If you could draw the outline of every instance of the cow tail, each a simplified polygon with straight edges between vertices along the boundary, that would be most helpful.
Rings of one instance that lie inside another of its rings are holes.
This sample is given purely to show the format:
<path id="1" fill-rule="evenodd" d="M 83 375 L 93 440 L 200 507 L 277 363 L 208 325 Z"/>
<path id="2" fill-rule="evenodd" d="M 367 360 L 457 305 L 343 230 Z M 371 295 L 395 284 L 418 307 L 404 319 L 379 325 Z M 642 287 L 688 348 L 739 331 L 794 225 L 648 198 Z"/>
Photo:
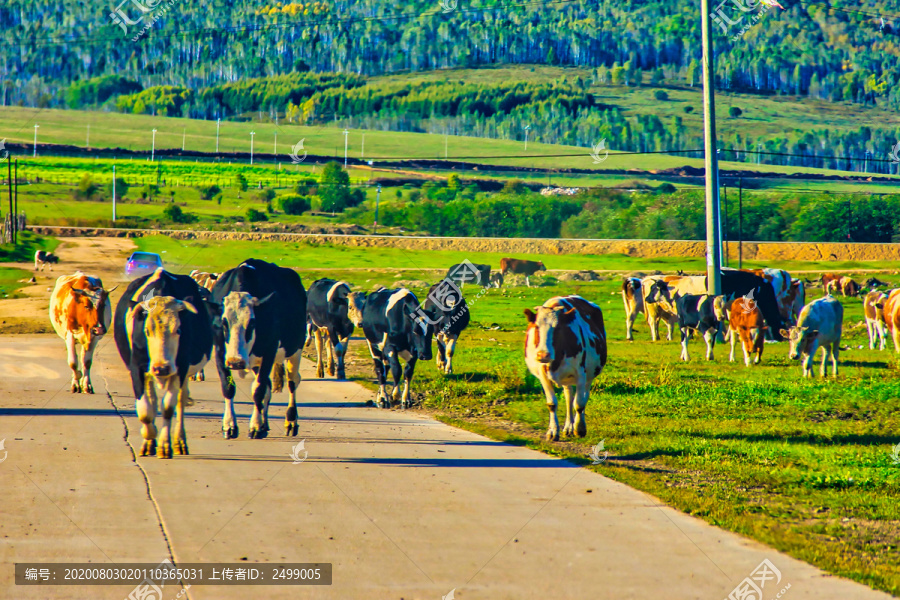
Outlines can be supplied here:
<path id="1" fill-rule="evenodd" d="M 272 393 L 278 393 L 283 391 L 285 378 L 285 371 L 283 362 L 277 362 L 273 365 L 272 374 L 272 382 L 273 386 Z"/>

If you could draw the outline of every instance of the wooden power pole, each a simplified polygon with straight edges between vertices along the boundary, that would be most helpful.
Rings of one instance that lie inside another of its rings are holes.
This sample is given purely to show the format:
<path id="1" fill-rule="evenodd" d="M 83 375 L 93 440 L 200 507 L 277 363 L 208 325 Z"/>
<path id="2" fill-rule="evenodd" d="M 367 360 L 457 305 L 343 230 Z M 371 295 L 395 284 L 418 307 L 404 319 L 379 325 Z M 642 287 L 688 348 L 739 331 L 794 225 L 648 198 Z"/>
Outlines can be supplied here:
<path id="1" fill-rule="evenodd" d="M 706 223 L 707 241 L 706 248 L 708 293 L 715 295 L 722 294 L 721 275 L 720 204 L 719 199 L 718 168 L 715 121 L 714 82 L 714 59 L 709 0 L 701 0 L 702 36 L 703 55 L 702 62 L 704 121 L 704 133 L 706 200 Z"/>

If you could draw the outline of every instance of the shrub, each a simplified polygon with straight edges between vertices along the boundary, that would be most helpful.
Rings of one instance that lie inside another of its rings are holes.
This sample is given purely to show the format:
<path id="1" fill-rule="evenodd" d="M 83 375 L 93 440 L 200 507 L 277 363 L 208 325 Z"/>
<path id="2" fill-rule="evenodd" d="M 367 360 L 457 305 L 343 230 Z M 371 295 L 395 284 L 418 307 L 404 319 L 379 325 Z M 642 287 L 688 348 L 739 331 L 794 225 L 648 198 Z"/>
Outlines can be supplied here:
<path id="1" fill-rule="evenodd" d="M 265 213 L 254 208 L 248 208 L 246 211 L 246 218 L 248 222 L 254 222 L 267 221 L 268 219 Z"/>
<path id="2" fill-rule="evenodd" d="M 743 113 L 743 111 L 738 107 L 733 106 L 729 108 L 729 113 L 730 117 L 735 118 L 736 118 L 740 117 Z"/>
<path id="3" fill-rule="evenodd" d="M 503 193 L 518 195 L 524 194 L 529 192 L 529 190 L 523 181 L 515 179 L 507 181 L 502 189 Z"/>
<path id="4" fill-rule="evenodd" d="M 655 191 L 656 193 L 665 194 L 671 194 L 677 192 L 677 188 L 673 184 L 666 182 L 657 187 Z"/>
<path id="5" fill-rule="evenodd" d="M 685 106 L 683 109 L 684 112 L 689 114 L 693 112 L 694 108 L 693 106 Z"/>
<path id="6" fill-rule="evenodd" d="M 213 199 L 222 192 L 221 188 L 214 184 L 206 186 L 199 186 L 198 188 L 204 200 L 209 200 Z"/>
<path id="7" fill-rule="evenodd" d="M 266 188 L 258 191 L 254 194 L 255 198 L 262 203 L 266 203 L 270 202 L 275 198 L 276 194 L 273 189 Z"/>
<path id="8" fill-rule="evenodd" d="M 123 198 L 127 193 L 129 189 L 129 185 L 127 183 L 123 178 L 117 176 L 115 179 L 115 190 L 117 199 Z M 112 180 L 104 188 L 105 193 L 112 199 Z"/>
<path id="9" fill-rule="evenodd" d="M 197 217 L 190 213 L 183 211 L 179 205 L 173 203 L 174 204 L 167 204 L 163 211 L 163 216 L 169 221 L 177 223 L 190 223 L 196 221 Z"/>
<path id="10" fill-rule="evenodd" d="M 288 215 L 299 215 L 311 209 L 311 203 L 309 197 L 302 195 L 294 194 L 292 195 L 285 195 L 277 197 L 277 205 L 282 212 Z"/>
<path id="11" fill-rule="evenodd" d="M 304 178 L 294 188 L 295 193 L 301 195 L 314 195 L 317 193 L 318 183 L 314 178 Z"/>
<path id="12" fill-rule="evenodd" d="M 99 187 L 93 180 L 90 174 L 85 173 L 82 177 L 76 189 L 73 194 L 77 200 L 89 200 L 98 192 Z"/>
<path id="13" fill-rule="evenodd" d="M 322 205 L 324 210 L 333 211 L 342 211 L 351 203 L 350 192 L 350 179 L 348 173 L 343 169 L 339 163 L 332 161 L 327 164 L 323 170 L 320 180 L 321 184 L 317 194 L 322 198 Z"/>
<path id="14" fill-rule="evenodd" d="M 235 180 L 235 187 L 241 191 L 247 191 L 248 187 L 248 182 L 245 176 L 241 173 L 236 173 Z"/>
<path id="15" fill-rule="evenodd" d="M 667 101 L 669 98 L 668 93 L 663 90 L 656 90 L 654 94 L 655 99 L 659 101 Z"/>

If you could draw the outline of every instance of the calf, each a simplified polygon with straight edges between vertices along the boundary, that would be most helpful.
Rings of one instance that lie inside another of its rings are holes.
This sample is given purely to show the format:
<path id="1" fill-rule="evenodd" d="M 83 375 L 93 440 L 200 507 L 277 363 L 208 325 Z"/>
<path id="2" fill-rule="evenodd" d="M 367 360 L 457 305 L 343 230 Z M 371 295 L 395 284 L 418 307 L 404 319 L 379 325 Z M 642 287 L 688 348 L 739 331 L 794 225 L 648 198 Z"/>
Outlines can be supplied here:
<path id="1" fill-rule="evenodd" d="M 842 331 L 843 309 L 839 301 L 829 295 L 809 303 L 802 311 L 797 324 L 788 331 L 781 331 L 782 335 L 789 338 L 790 346 L 789 353 L 790 359 L 802 359 L 802 373 L 804 377 L 812 377 L 812 361 L 817 350 L 821 346 L 823 350 L 823 359 L 821 367 L 821 376 L 825 377 L 827 360 L 831 358 L 833 366 L 833 376 L 837 377 L 839 346 Z"/>
<path id="2" fill-rule="evenodd" d="M 634 323 L 637 318 L 638 314 L 645 312 L 641 281 L 639 278 L 631 277 L 627 277 L 623 280 L 622 287 L 622 295 L 626 316 L 626 339 L 633 342 L 633 331 Z"/>
<path id="3" fill-rule="evenodd" d="M 68 363 L 73 373 L 70 392 L 94 393 L 90 377 L 93 353 L 100 340 L 107 332 L 111 322 L 112 310 L 109 298 L 110 291 L 104 290 L 102 281 L 98 278 L 86 275 L 79 271 L 72 275 L 59 277 L 51 295 L 49 313 L 51 323 L 55 331 L 66 343 Z M 76 344 L 81 345 L 81 358 L 79 367 Z"/>
<path id="4" fill-rule="evenodd" d="M 840 280 L 841 276 L 837 274 L 833 273 L 823 273 L 819 280 L 827 295 L 831 282 Z"/>
<path id="5" fill-rule="evenodd" d="M 52 265 L 59 263 L 59 258 L 50 252 L 42 250 L 37 250 L 34 259 L 35 264 L 34 271 L 43 271 L 44 266 L 47 265 L 50 272 L 52 272 Z"/>
<path id="6" fill-rule="evenodd" d="M 731 345 L 730 361 L 735 362 L 735 346 L 739 337 L 743 349 L 745 366 L 750 366 L 750 359 L 753 354 L 753 364 L 760 364 L 764 345 L 764 332 L 766 328 L 763 316 L 755 302 L 752 298 L 740 297 L 728 304 L 727 310 L 729 333 Z"/>
<path id="7" fill-rule="evenodd" d="M 781 314 L 784 321 L 789 325 L 794 324 L 800 313 L 805 305 L 805 287 L 804 282 L 798 279 L 792 280 L 787 294 L 785 298 L 785 309 Z"/>
<path id="8" fill-rule="evenodd" d="M 483 287 L 491 287 L 491 269 L 490 265 L 482 264 L 477 264 L 466 261 L 465 262 L 453 265 L 448 269 L 446 278 L 455 283 L 459 288 L 463 288 L 465 284 L 470 282 Z"/>
<path id="9" fill-rule="evenodd" d="M 322 379 L 325 375 L 325 359 L 327 354 L 328 373 L 340 380 L 346 379 L 344 358 L 354 327 L 348 316 L 348 296 L 352 292 L 348 283 L 331 279 L 320 279 L 313 282 L 308 290 L 307 317 L 309 328 L 308 337 L 314 337 L 317 356 L 316 370 L 318 378 Z"/>
<path id="10" fill-rule="evenodd" d="M 705 294 L 682 294 L 677 291 L 673 291 L 668 283 L 662 280 L 658 280 L 651 285 L 649 294 L 646 299 L 648 303 L 663 303 L 670 308 L 674 305 L 681 334 L 681 343 L 682 347 L 681 360 L 689 362 L 688 345 L 691 331 L 697 331 L 706 341 L 707 349 L 706 356 L 707 360 L 713 360 L 713 353 L 716 335 L 719 333 L 720 321 L 725 319 L 722 298 Z"/>
<path id="11" fill-rule="evenodd" d="M 667 340 L 672 340 L 672 328 L 678 321 L 674 304 L 670 304 L 663 298 L 655 293 L 650 300 L 650 292 L 657 281 L 665 281 L 669 277 L 655 276 L 649 276 L 641 280 L 641 290 L 642 302 L 652 341 L 660 340 L 659 329 L 659 322 L 662 321 L 667 326 Z"/>
<path id="12" fill-rule="evenodd" d="M 143 444 L 140 456 L 156 455 L 160 458 L 172 458 L 173 453 L 187 455 L 188 448 L 184 426 L 184 406 L 188 398 L 188 378 L 200 370 L 210 358 L 213 340 L 211 307 L 206 306 L 210 295 L 188 276 L 169 273 L 160 268 L 154 272 L 132 281 L 117 304 L 114 320 L 114 335 L 119 354 L 130 371 L 138 418 L 142 423 Z M 163 424 L 158 434 L 155 423 L 157 409 L 162 412 Z M 163 391 L 161 400 L 157 395 L 157 389 Z"/>
<path id="13" fill-rule="evenodd" d="M 526 283 L 530 288 L 530 276 L 539 271 L 546 271 L 545 265 L 541 262 L 508 258 L 501 258 L 501 274 L 505 277 L 508 273 L 521 274 L 526 275 Z"/>
<path id="14" fill-rule="evenodd" d="M 563 435 L 585 437 L 587 432 L 585 414 L 592 381 L 601 373 L 607 361 L 607 340 L 602 311 L 598 306 L 577 295 L 563 297 L 554 297 L 533 310 L 524 310 L 528 325 L 525 335 L 525 362 L 528 369 L 540 382 L 543 388 L 550 415 L 546 440 L 559 441 L 556 387 L 563 387 L 567 411 Z"/>
<path id="15" fill-rule="evenodd" d="M 490 279 L 490 283 L 491 287 L 500 288 L 502 287 L 504 282 L 504 278 L 503 274 L 499 272 L 491 273 Z"/>
<path id="16" fill-rule="evenodd" d="M 416 364 L 419 359 L 428 360 L 432 358 L 431 341 L 435 330 L 432 320 L 421 318 L 414 321 L 412 317 L 420 310 L 420 305 L 415 295 L 406 288 L 392 290 L 382 289 L 371 293 L 355 292 L 349 295 L 349 316 L 354 325 L 363 329 L 373 362 L 379 390 L 376 396 L 376 405 L 390 409 L 391 401 L 400 399 L 402 408 L 410 407 L 410 390 Z M 395 385 L 389 398 L 386 390 L 388 365 Z M 405 381 L 401 397 L 400 391 L 401 373 Z M 400 357 L 406 361 L 405 368 L 401 370 Z"/>
<path id="17" fill-rule="evenodd" d="M 888 294 L 880 291 L 871 291 L 866 294 L 863 307 L 870 349 L 874 349 L 877 341 L 880 350 L 884 350 L 886 343 L 886 325 L 884 309 Z"/>
<path id="18" fill-rule="evenodd" d="M 468 325 L 470 321 L 469 308 L 465 300 L 461 295 L 442 293 L 447 286 L 446 281 L 441 281 L 431 287 L 423 307 L 426 312 L 430 314 L 435 323 L 436 331 L 435 338 L 438 350 L 436 361 L 438 370 L 446 374 L 452 374 L 452 361 L 458 339 L 461 333 Z"/>
<path id="19" fill-rule="evenodd" d="M 215 339 L 216 361 L 225 402 L 222 430 L 225 439 L 237 437 L 239 432 L 234 413 L 233 401 L 236 389 L 232 374 L 235 370 L 242 379 L 251 369 L 254 375 L 251 393 L 254 404 L 249 427 L 249 438 L 254 439 L 266 438 L 269 432 L 268 409 L 272 392 L 271 375 L 276 364 L 285 365 L 285 377 L 288 381 L 289 399 L 285 417 L 285 435 L 296 435 L 298 431 L 296 397 L 301 378 L 299 372 L 301 353 L 307 334 L 305 319 L 297 316 L 307 314 L 307 295 L 300 276 L 294 271 L 259 259 L 248 259 L 235 268 L 228 270 L 220 276 L 212 292 L 213 300 L 219 305 L 221 312 L 221 327 L 217 328 Z"/>

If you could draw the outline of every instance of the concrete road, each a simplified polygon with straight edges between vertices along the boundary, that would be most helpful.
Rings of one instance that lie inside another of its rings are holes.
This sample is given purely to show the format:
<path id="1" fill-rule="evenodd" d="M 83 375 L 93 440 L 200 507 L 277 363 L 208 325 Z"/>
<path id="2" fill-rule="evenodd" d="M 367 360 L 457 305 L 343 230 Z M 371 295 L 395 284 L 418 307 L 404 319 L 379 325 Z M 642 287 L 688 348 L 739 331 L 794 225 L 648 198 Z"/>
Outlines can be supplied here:
<path id="1" fill-rule="evenodd" d="M 0 598 L 126 599 L 134 586 L 14 586 L 13 563 L 34 561 L 117 563 L 162 561 L 271 563 L 277 561 L 334 563 L 334 584 L 328 587 L 165 586 L 163 599 L 227 600 L 252 598 L 417 599 L 683 599 L 722 600 L 766 558 L 780 571 L 781 581 L 767 581 L 762 600 L 838 600 L 888 598 L 863 586 L 837 578 L 773 550 L 680 513 L 642 493 L 561 460 L 449 427 L 414 411 L 386 411 L 364 406 L 369 393 L 356 384 L 314 380 L 307 362 L 300 397 L 301 426 L 296 439 L 281 436 L 286 395 L 277 396 L 271 408 L 272 435 L 264 440 L 247 440 L 249 380 L 239 381 L 240 439 L 221 438 L 221 394 L 216 380 L 192 385 L 193 406 L 188 409 L 187 431 L 191 455 L 168 460 L 134 457 L 142 444 L 130 386 L 110 335 L 96 356 L 94 383 L 97 395 L 71 395 L 62 341 L 52 336 L 0 337 L 0 440 L 5 440 L 5 460 L 1 463 Z M 305 440 L 306 459 L 296 465 L 290 454 L 299 440 Z"/>

